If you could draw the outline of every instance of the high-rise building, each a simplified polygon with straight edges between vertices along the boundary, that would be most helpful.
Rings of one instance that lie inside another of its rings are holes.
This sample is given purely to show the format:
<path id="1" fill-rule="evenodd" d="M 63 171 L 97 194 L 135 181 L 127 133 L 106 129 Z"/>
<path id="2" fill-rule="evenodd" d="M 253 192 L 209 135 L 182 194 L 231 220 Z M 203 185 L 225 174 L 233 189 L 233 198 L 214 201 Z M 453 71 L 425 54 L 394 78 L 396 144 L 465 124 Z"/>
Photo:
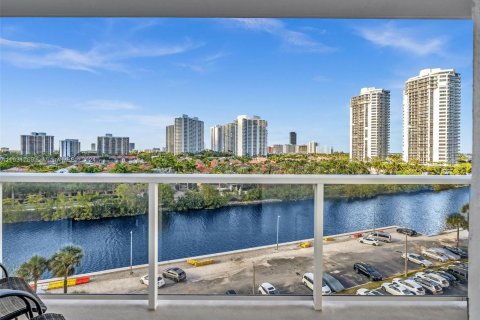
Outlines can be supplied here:
<path id="1" fill-rule="evenodd" d="M 97 153 L 99 156 L 106 155 L 129 155 L 129 137 L 115 137 L 111 134 L 105 134 L 105 136 L 99 136 L 97 139 Z"/>
<path id="2" fill-rule="evenodd" d="M 52 154 L 54 150 L 54 136 L 49 136 L 45 133 L 39 132 L 33 132 L 29 135 L 20 135 L 21 154 L 24 155 Z"/>
<path id="3" fill-rule="evenodd" d="M 308 145 L 304 145 L 306 144 L 302 145 L 296 145 L 296 153 L 302 154 L 306 154 L 308 151 Z"/>
<path id="4" fill-rule="evenodd" d="M 135 150 L 135 143 L 130 142 L 129 145 L 129 150 L 130 152 L 134 150 Z"/>
<path id="5" fill-rule="evenodd" d="M 289 135 L 289 144 L 294 145 L 298 144 L 297 143 L 297 136 L 296 132 L 290 132 Z"/>
<path id="6" fill-rule="evenodd" d="M 296 152 L 296 146 L 293 144 L 286 144 L 284 145 L 283 146 L 283 154 L 292 154 Z"/>
<path id="7" fill-rule="evenodd" d="M 64 140 L 60 140 L 59 144 L 60 156 L 63 159 L 71 159 L 75 157 L 80 153 L 81 149 L 80 150 L 81 145 L 79 140 L 77 139 L 66 139 Z"/>
<path id="8" fill-rule="evenodd" d="M 166 127 L 166 146 L 165 151 L 168 152 L 172 153 L 174 152 L 175 142 L 175 127 L 174 125 L 170 125 Z"/>
<path id="9" fill-rule="evenodd" d="M 96 151 L 96 144 L 95 143 L 91 143 L 91 151 Z"/>
<path id="10" fill-rule="evenodd" d="M 236 154 L 239 156 L 263 156 L 267 154 L 267 121 L 262 119 L 258 116 L 249 117 L 245 115 L 241 115 L 236 118 L 237 130 L 237 141 Z"/>
<path id="11" fill-rule="evenodd" d="M 443 162 L 456 163 L 458 158 L 460 134 L 461 76 L 453 69 L 423 69 L 418 76 L 406 80 L 403 96 L 403 157 L 404 161 L 416 160 L 423 164 L 431 162 Z"/>
<path id="12" fill-rule="evenodd" d="M 390 124 L 390 90 L 375 88 L 362 88 L 359 96 L 352 97 L 350 103 L 350 159 L 363 160 L 371 159 L 376 157 L 383 158 L 387 157 L 389 152 Z"/>
<path id="13" fill-rule="evenodd" d="M 187 115 L 182 115 L 182 117 L 175 118 L 174 125 L 167 126 L 166 131 L 166 151 L 176 153 L 174 154 L 189 153 L 197 153 L 204 150 L 204 123 L 196 117 L 190 117 Z"/>
<path id="14" fill-rule="evenodd" d="M 223 146 L 223 152 L 229 152 L 235 154 L 236 154 L 237 150 L 237 124 L 235 120 L 234 122 L 226 124 L 222 126 L 223 140 L 222 138 Z"/>
<path id="15" fill-rule="evenodd" d="M 211 149 L 212 151 L 221 152 L 223 151 L 224 144 L 223 139 L 224 135 L 223 134 L 223 126 L 221 125 L 217 125 L 215 126 L 210 128 L 211 145 Z"/>
<path id="16" fill-rule="evenodd" d="M 313 154 L 317 153 L 317 149 L 318 143 L 314 141 L 310 141 L 307 145 L 307 153 L 309 154 Z"/>

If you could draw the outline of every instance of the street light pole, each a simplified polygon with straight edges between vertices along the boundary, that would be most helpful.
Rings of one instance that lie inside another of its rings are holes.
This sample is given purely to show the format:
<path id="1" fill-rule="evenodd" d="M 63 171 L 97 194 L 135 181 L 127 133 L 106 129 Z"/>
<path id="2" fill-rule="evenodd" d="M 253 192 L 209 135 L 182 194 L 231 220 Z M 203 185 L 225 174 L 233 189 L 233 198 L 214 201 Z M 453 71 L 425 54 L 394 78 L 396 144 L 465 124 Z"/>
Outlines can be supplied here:
<path id="1" fill-rule="evenodd" d="M 280 215 L 277 216 L 277 221 L 276 236 L 277 236 L 276 243 L 276 249 L 278 252 L 279 240 L 279 227 Z"/>
<path id="2" fill-rule="evenodd" d="M 255 281 L 256 283 L 255 274 L 255 266 L 254 262 L 252 262 L 253 274 L 253 281 L 252 294 L 255 295 L 255 285 L 256 287 Z"/>
<path id="3" fill-rule="evenodd" d="M 408 236 L 409 235 L 405 234 L 405 277 L 409 276 L 408 275 L 408 260 L 407 253 L 408 243 L 407 245 L 408 241 Z"/>
<path id="4" fill-rule="evenodd" d="M 133 275 L 133 231 L 130 231 L 130 275 Z"/>
<path id="5" fill-rule="evenodd" d="M 376 212 L 374 209 L 373 214 L 373 232 L 375 232 L 376 217 Z"/>

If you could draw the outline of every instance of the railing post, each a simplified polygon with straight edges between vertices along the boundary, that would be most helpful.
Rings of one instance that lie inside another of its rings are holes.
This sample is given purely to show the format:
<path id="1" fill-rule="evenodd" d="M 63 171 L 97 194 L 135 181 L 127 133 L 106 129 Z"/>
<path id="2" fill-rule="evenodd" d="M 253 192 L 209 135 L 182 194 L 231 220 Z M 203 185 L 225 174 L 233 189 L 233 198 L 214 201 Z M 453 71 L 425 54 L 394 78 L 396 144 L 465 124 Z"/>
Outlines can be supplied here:
<path id="1" fill-rule="evenodd" d="M 314 186 L 315 191 L 314 194 L 314 288 L 313 292 L 314 308 L 315 310 L 320 311 L 322 310 L 322 293 L 323 271 L 323 219 L 324 197 L 324 184 L 318 184 Z"/>
<path id="2" fill-rule="evenodd" d="M 155 310 L 157 306 L 158 284 L 157 286 L 158 270 L 158 214 L 159 216 L 158 207 L 159 209 L 158 200 L 158 183 L 149 183 L 148 188 L 148 199 L 149 203 L 148 218 L 149 224 L 148 243 L 149 267 L 148 304 L 149 310 Z"/>

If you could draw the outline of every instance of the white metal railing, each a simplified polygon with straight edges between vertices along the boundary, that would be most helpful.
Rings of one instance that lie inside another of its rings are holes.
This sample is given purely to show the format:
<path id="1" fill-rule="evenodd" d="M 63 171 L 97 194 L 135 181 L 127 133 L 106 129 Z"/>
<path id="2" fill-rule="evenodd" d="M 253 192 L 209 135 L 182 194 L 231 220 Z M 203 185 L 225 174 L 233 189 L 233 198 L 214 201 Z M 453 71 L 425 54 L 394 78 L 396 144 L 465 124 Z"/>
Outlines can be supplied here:
<path id="1" fill-rule="evenodd" d="M 149 279 L 158 279 L 158 226 L 159 220 L 158 183 L 165 183 L 171 184 L 180 183 L 266 184 L 295 184 L 312 185 L 314 189 L 314 279 L 322 279 L 323 270 L 323 219 L 324 197 L 324 186 L 331 184 L 425 184 L 452 184 L 467 185 L 471 184 L 471 176 L 407 176 L 385 175 L 225 175 L 203 174 L 73 174 L 27 173 L 0 173 L 0 225 L 2 221 L 2 183 L 11 182 L 48 183 L 148 183 L 149 208 L 148 215 L 149 226 L 148 245 L 148 260 Z M 158 295 L 158 289 L 155 281 L 149 281 L 148 292 L 148 305 L 151 310 L 156 310 Z M 313 302 L 315 310 L 322 310 L 322 281 L 314 281 Z M 0 228 L 0 262 L 2 257 L 3 228 Z M 123 298 L 129 295 L 122 295 Z"/>

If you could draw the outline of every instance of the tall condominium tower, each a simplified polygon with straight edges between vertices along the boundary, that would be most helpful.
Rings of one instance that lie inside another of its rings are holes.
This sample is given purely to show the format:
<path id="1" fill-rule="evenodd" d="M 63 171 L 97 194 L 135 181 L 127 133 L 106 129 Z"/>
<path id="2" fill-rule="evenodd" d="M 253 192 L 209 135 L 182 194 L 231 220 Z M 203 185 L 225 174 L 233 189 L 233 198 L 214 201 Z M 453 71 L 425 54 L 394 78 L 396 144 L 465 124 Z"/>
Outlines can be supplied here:
<path id="1" fill-rule="evenodd" d="M 245 115 L 241 115 L 236 118 L 237 130 L 237 141 L 236 154 L 239 156 L 262 156 L 267 154 L 267 121 L 257 116 L 249 117 Z"/>
<path id="2" fill-rule="evenodd" d="M 313 154 L 317 153 L 317 151 L 318 143 L 314 141 L 310 141 L 307 145 L 307 153 L 309 154 Z"/>
<path id="3" fill-rule="evenodd" d="M 79 154 L 81 149 L 80 148 L 81 145 L 79 140 L 77 139 L 67 139 L 63 140 L 60 140 L 59 147 L 60 153 L 60 157 L 64 159 L 69 159 L 73 158 Z"/>
<path id="4" fill-rule="evenodd" d="M 105 136 L 99 136 L 97 139 L 97 154 L 101 156 L 104 155 L 129 155 L 129 137 L 115 137 L 111 134 L 105 134 Z"/>
<path id="5" fill-rule="evenodd" d="M 294 145 L 298 144 L 297 143 L 297 136 L 296 132 L 290 132 L 289 135 L 289 144 Z"/>
<path id="6" fill-rule="evenodd" d="M 215 126 L 210 128 L 211 146 L 211 150 L 213 151 L 220 152 L 224 151 L 223 148 L 224 143 L 223 142 L 223 126 L 221 125 L 217 125 Z"/>
<path id="7" fill-rule="evenodd" d="M 166 127 L 166 146 L 165 151 L 168 152 L 172 153 L 174 152 L 175 140 L 175 127 L 174 125 L 170 125 Z"/>
<path id="8" fill-rule="evenodd" d="M 403 161 L 417 160 L 423 164 L 431 162 L 443 162 L 456 163 L 459 151 L 460 127 L 460 101 L 461 81 L 460 74 L 456 73 L 454 69 L 423 69 L 418 76 L 408 79 L 405 84 L 403 99 Z"/>
<path id="9" fill-rule="evenodd" d="M 371 159 L 376 157 L 383 158 L 387 157 L 389 150 L 390 126 L 390 91 L 384 89 L 374 88 L 362 88 L 359 96 L 352 97 L 350 103 L 350 159 L 363 160 Z"/>
<path id="10" fill-rule="evenodd" d="M 222 140 L 223 144 L 223 148 L 222 151 L 225 152 L 229 152 L 235 154 L 237 153 L 237 124 L 235 120 L 234 122 L 223 125 L 222 128 L 223 139 Z"/>
<path id="11" fill-rule="evenodd" d="M 21 135 L 20 137 L 21 151 L 22 155 L 29 155 L 48 154 L 52 154 L 54 146 L 54 136 L 49 136 L 45 133 L 39 132 L 33 132 L 29 135 Z"/>
<path id="12" fill-rule="evenodd" d="M 187 115 L 182 115 L 182 117 L 175 118 L 174 129 L 174 154 L 189 153 L 196 153 L 200 152 L 204 150 L 204 122 L 195 117 L 192 118 Z"/>

